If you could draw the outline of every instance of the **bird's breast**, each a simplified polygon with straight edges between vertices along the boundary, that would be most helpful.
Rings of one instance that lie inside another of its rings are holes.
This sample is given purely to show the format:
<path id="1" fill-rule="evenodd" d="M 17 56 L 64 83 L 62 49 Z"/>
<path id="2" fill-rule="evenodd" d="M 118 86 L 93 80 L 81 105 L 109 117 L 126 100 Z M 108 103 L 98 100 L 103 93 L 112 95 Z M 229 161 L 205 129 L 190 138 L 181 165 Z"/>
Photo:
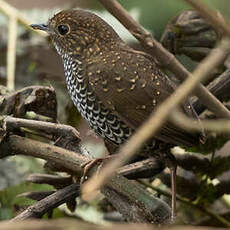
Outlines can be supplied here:
<path id="1" fill-rule="evenodd" d="M 67 56 L 63 58 L 64 68 L 66 79 L 67 88 L 72 100 L 74 104 L 77 108 L 83 118 L 87 120 L 91 128 L 99 135 L 104 138 L 108 139 L 114 143 L 119 145 L 125 141 L 133 132 L 131 128 L 129 127 L 115 115 L 107 108 L 98 99 L 94 93 L 89 87 L 84 75 L 84 71 L 82 62 L 78 60 L 74 60 Z"/>

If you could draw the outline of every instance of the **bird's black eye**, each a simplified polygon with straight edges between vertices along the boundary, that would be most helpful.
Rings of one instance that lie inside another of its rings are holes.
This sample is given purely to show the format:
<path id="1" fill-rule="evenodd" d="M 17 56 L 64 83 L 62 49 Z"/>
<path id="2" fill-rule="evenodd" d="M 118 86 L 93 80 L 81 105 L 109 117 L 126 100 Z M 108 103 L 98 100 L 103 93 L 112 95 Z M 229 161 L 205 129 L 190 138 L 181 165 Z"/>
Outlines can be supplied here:
<path id="1" fill-rule="evenodd" d="M 58 28 L 58 33 L 59 31 L 60 35 L 64 35 L 68 33 L 69 31 L 69 26 L 65 25 L 59 25 Z"/>

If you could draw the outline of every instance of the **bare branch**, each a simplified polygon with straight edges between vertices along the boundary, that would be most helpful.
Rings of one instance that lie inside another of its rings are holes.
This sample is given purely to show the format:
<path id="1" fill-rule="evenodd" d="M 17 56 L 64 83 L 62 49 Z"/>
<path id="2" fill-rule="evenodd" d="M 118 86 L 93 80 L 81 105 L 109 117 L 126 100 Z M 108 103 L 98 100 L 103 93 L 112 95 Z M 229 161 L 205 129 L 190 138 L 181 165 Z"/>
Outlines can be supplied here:
<path id="1" fill-rule="evenodd" d="M 15 76 L 16 56 L 16 50 L 17 34 L 17 30 L 18 22 L 19 22 L 31 30 L 29 26 L 29 21 L 24 18 L 18 11 L 17 9 L 11 6 L 3 0 L 1 0 L 0 8 L 0 12 L 1 11 L 9 17 L 8 41 L 7 44 L 8 48 L 7 49 L 7 88 L 11 90 L 13 90 L 15 86 Z M 42 31 L 35 31 L 37 32 L 44 37 L 48 36 L 46 34 L 41 32 Z"/>
<path id="2" fill-rule="evenodd" d="M 230 89 L 230 71 L 228 68 L 227 70 L 210 83 L 209 84 L 207 87 L 208 90 L 214 95 L 222 101 L 227 101 L 230 97 L 229 93 Z M 201 114 L 205 109 L 205 107 L 200 103 L 199 99 L 196 99 L 192 104 L 195 110 L 198 114 Z"/>
<path id="3" fill-rule="evenodd" d="M 61 218 L 63 219 L 43 220 L 38 220 L 34 219 L 30 220 L 14 222 L 5 221 L 1 221 L 0 230 L 54 230 L 68 230 L 72 229 L 85 230 L 115 230 L 113 229 L 120 230 L 140 230 L 138 229 L 147 230 L 152 230 L 156 228 L 151 225 L 143 224 L 132 223 L 134 224 L 111 224 L 107 226 L 108 225 L 98 225 L 91 223 L 74 219 L 75 218 Z M 198 230 L 215 230 L 213 229 L 215 228 L 204 228 L 200 229 L 195 229 Z M 183 228 L 176 228 L 172 230 L 178 230 L 176 229 L 182 230 Z M 192 228 L 188 229 L 184 228 L 186 230 L 196 230 Z M 215 229 L 216 230 L 222 230 L 220 229 Z"/>
<path id="4" fill-rule="evenodd" d="M 1 153 L 0 158 L 12 155 L 20 155 L 31 156 L 40 158 L 44 159 L 48 161 L 52 161 L 62 166 L 70 171 L 79 174 L 83 173 L 82 172 L 81 164 L 89 162 L 88 161 L 92 159 L 79 153 L 71 151 L 55 146 L 37 141 L 29 139 L 24 137 L 20 137 L 15 135 L 11 135 L 1 144 Z"/>
<path id="5" fill-rule="evenodd" d="M 148 158 L 148 159 L 123 166 L 122 168 L 118 169 L 118 173 L 128 178 L 128 179 L 147 178 L 148 178 L 152 177 L 161 172 L 164 168 L 165 167 L 163 163 L 154 158 Z"/>
<path id="6" fill-rule="evenodd" d="M 78 196 L 79 196 L 80 192 L 80 188 L 79 184 L 72 184 L 50 195 L 33 205 L 11 220 L 11 222 L 14 221 L 24 220 L 30 218 L 36 218 L 41 217 L 46 213 L 62 204 L 67 202 L 73 199 Z"/>
<path id="7" fill-rule="evenodd" d="M 181 112 L 178 110 L 176 109 L 171 113 L 170 118 L 176 125 L 181 127 L 190 131 L 201 131 L 201 126 L 202 128 L 202 130 L 207 131 L 215 132 L 221 134 L 225 133 L 229 134 L 230 132 L 230 121 L 228 120 L 220 119 L 222 120 L 201 120 L 198 124 L 197 120 L 189 118 Z"/>
<path id="8" fill-rule="evenodd" d="M 26 27 L 30 30 L 34 31 L 34 32 L 39 34 L 44 37 L 47 37 L 47 34 L 43 32 L 39 31 L 35 31 L 28 25 L 32 24 L 24 17 L 23 17 L 17 9 L 13 7 L 5 1 L 3 0 L 1 0 L 0 8 L 0 12 L 1 11 L 9 17 L 15 17 L 18 21 L 20 23 Z"/>
<path id="9" fill-rule="evenodd" d="M 3 128 L 8 132 L 15 130 L 13 129 L 18 129 L 23 127 L 25 128 L 39 130 L 39 131 L 58 136 L 64 136 L 62 137 L 68 136 L 68 139 L 74 139 L 77 143 L 80 141 L 80 137 L 78 131 L 74 128 L 68 125 L 58 124 L 49 122 L 30 120 L 24 119 L 7 116 L 3 121 Z"/>
<path id="10" fill-rule="evenodd" d="M 120 230 L 152 230 L 156 229 L 156 226 L 145 224 L 129 223 L 128 225 L 127 223 L 121 224 L 122 223 L 117 224 L 113 223 L 114 224 L 104 225 L 98 225 L 90 223 L 87 222 L 69 218 L 61 218 L 63 219 L 43 220 L 34 220 L 36 219 L 17 222 L 2 221 L 0 226 L 0 230 L 56 230 L 65 230 L 69 229 L 90 230 L 115 230 L 113 229 Z M 191 226 L 186 226 L 182 225 L 184 226 L 174 226 L 170 227 L 170 230 L 226 230 L 226 228 L 203 227 Z M 158 229 L 163 230 L 168 230 L 170 226 L 167 226 L 163 227 L 158 228 Z"/>
<path id="11" fill-rule="evenodd" d="M 7 51 L 7 88 L 10 90 L 14 90 L 15 86 L 15 75 L 16 57 L 16 51 L 17 33 L 17 17 L 16 19 L 15 15 L 11 15 L 9 19 L 8 34 L 8 39 L 7 46 L 8 44 Z"/>
<path id="12" fill-rule="evenodd" d="M 47 191 L 31 192 L 25 192 L 18 195 L 16 196 L 19 197 L 23 197 L 31 199 L 37 201 L 39 201 L 56 192 L 57 191 L 52 190 L 54 191 Z"/>
<path id="13" fill-rule="evenodd" d="M 27 183 L 28 182 L 39 184 L 48 184 L 53 186 L 57 189 L 63 188 L 73 183 L 73 180 L 71 176 L 65 176 L 67 177 L 54 175 L 46 174 L 30 174 L 26 179 Z"/>

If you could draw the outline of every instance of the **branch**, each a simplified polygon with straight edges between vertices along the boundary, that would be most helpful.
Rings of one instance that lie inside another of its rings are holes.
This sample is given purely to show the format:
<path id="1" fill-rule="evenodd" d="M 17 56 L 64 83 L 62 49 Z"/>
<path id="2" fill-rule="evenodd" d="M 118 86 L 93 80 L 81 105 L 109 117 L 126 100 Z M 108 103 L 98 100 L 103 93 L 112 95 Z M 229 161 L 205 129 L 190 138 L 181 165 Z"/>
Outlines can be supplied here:
<path id="1" fill-rule="evenodd" d="M 187 178 L 182 175 L 178 175 L 176 176 L 177 188 L 177 193 L 178 195 L 188 199 L 192 202 L 193 201 L 197 198 L 197 194 L 199 193 L 201 184 L 200 183 L 199 179 L 192 175 L 188 178 Z M 171 188 L 170 172 L 165 172 L 165 171 L 160 174 L 157 177 L 161 182 L 169 188 Z"/>
<path id="2" fill-rule="evenodd" d="M 11 220 L 11 222 L 14 221 L 24 220 L 30 218 L 39 218 L 49 211 L 50 211 L 58 206 L 71 200 L 80 195 L 80 188 L 79 184 L 72 184 L 50 195 L 33 205 Z"/>
<path id="3" fill-rule="evenodd" d="M 49 191 L 30 192 L 25 192 L 18 195 L 16 196 L 19 197 L 23 197 L 31 199 L 36 201 L 40 201 L 44 199 L 57 191 L 54 190 L 52 191 L 49 190 Z M 46 206 L 47 205 L 46 209 L 48 209 L 47 213 L 48 212 L 52 210 L 53 209 L 49 207 L 49 204 L 43 203 L 45 204 L 41 204 Z M 26 209 L 30 212 L 31 210 L 30 211 L 31 205 L 30 207 Z M 40 217 L 45 214 L 44 212 L 41 216 L 37 215 L 36 217 Z M 29 216 L 26 218 L 30 218 Z M 63 202 L 64 204 L 66 201 Z M 64 194 L 63 194 L 64 196 L 66 195 Z M 57 202 L 59 202 L 58 199 Z M 67 201 L 68 202 L 68 199 Z"/>
<path id="4" fill-rule="evenodd" d="M 145 178 L 149 178 L 153 177 L 159 173 L 162 172 L 165 167 L 163 163 L 163 162 L 156 160 L 158 159 L 152 158 L 151 157 L 145 160 L 141 161 L 126 165 L 119 169 L 118 168 L 118 172 L 119 174 L 124 176 L 129 179 Z"/>
<path id="5" fill-rule="evenodd" d="M 115 230 L 113 229 L 120 230 L 153 230 L 157 228 L 156 227 L 156 226 L 146 224 L 128 223 L 130 224 L 125 223 L 121 224 L 121 223 L 117 224 L 113 223 L 114 224 L 104 225 L 98 225 L 90 223 L 87 222 L 69 218 L 61 218 L 63 219 L 45 220 L 29 220 L 17 222 L 1 221 L 0 230 L 55 230 L 65 230 L 69 229 L 90 230 Z M 170 226 L 170 230 L 226 230 L 226 228 L 203 227 L 191 226 L 186 226 L 182 225 L 184 226 L 175 226 L 171 227 Z M 164 227 L 158 227 L 157 229 L 162 230 L 167 230 L 169 229 L 168 225 Z"/>
<path id="6" fill-rule="evenodd" d="M 167 204 L 159 199 L 154 197 L 144 189 L 125 178 L 120 175 L 117 175 L 107 183 L 102 190 L 109 202 L 112 203 L 125 218 L 131 221 L 140 222 L 152 222 L 157 224 L 165 222 L 170 216 L 170 209 Z M 65 149 L 29 139 L 27 138 L 14 135 L 9 135 L 0 145 L 1 158 L 12 155 L 24 155 L 38 157 L 50 161 L 56 164 L 62 165 L 62 167 L 68 170 L 72 174 L 76 175 L 82 174 L 83 169 L 81 165 L 86 163 L 93 159 L 87 156 L 83 156 L 76 152 L 69 151 Z M 96 165 L 89 171 L 89 176 L 96 172 L 98 165 Z M 135 212 L 130 212 L 131 204 Z M 127 171 L 120 169 L 123 173 L 127 175 Z M 133 167 L 131 167 L 131 173 L 133 173 Z M 142 196 L 138 195 L 142 194 Z"/>
<path id="7" fill-rule="evenodd" d="M 2 116 L 9 115 L 13 115 L 19 117 L 25 117 L 27 111 L 32 111 L 41 115 L 52 118 L 53 121 L 56 121 L 57 115 L 57 106 L 56 95 L 54 90 L 52 87 L 40 86 L 29 86 L 11 93 L 7 93 L 4 95 L 0 94 L 0 115 Z"/>
<path id="8" fill-rule="evenodd" d="M 120 224 L 115 224 L 115 223 L 107 225 L 98 225 L 91 223 L 79 220 L 77 220 L 73 218 L 60 218 L 62 219 L 44 220 L 35 220 L 37 219 L 16 222 L 2 221 L 1 220 L 0 230 L 55 230 L 68 230 L 72 229 L 85 230 L 115 230 L 113 229 L 120 230 L 153 230 L 156 228 L 151 225 L 145 224 L 130 223 L 132 224 L 123 223 L 125 224 L 118 223 Z M 205 228 L 207 227 L 201 228 L 193 227 L 189 226 L 189 227 L 182 226 L 180 227 L 176 226 L 176 227 L 170 229 L 175 230 L 221 230 L 223 229 L 211 228 Z M 159 228 L 162 230 L 166 230 L 169 228 L 167 227 L 165 228 Z"/>
<path id="9" fill-rule="evenodd" d="M 186 152 L 187 153 L 176 153 L 174 154 L 176 159 L 177 164 L 182 168 L 188 171 L 190 171 L 194 173 L 195 174 L 209 174 L 207 173 L 211 171 L 209 170 L 213 170 L 210 166 L 210 162 L 208 158 L 200 154 L 194 154 Z"/>
<path id="10" fill-rule="evenodd" d="M 0 159 L 11 155 L 20 155 L 31 156 L 41 158 L 48 161 L 54 162 L 59 165 L 67 169 L 71 172 L 78 174 L 82 174 L 82 170 L 81 165 L 91 160 L 91 158 L 84 156 L 79 153 L 67 150 L 63 148 L 44 143 L 15 135 L 11 135 L 2 142 L 0 146 L 1 152 Z"/>
<path id="11" fill-rule="evenodd" d="M 73 140 L 77 143 L 79 143 L 80 139 L 80 138 L 79 134 L 77 130 L 71 126 L 67 125 L 59 124 L 48 122 L 41 121 L 29 120 L 18 118 L 7 116 L 7 117 L 3 119 L 3 128 L 8 132 L 10 132 L 14 130 L 14 129 L 25 128 L 39 130 L 40 132 L 44 132 L 48 134 L 52 134 L 56 136 L 58 136 L 69 137 L 67 138 Z"/>
<path id="12" fill-rule="evenodd" d="M 39 184 L 48 184 L 55 187 L 56 189 L 60 189 L 72 184 L 73 182 L 73 180 L 71 176 L 65 176 L 67 177 L 54 175 L 46 174 L 30 174 L 26 179 L 27 183 L 28 182 Z"/>
<path id="13" fill-rule="evenodd" d="M 36 30 L 38 31 L 33 30 L 29 25 L 31 24 L 29 20 L 27 20 L 24 16 L 23 17 L 20 13 L 15 7 L 13 7 L 5 1 L 3 0 L 0 1 L 1 2 L 0 7 L 0 11 L 1 11 L 6 15 L 9 17 L 14 17 L 23 25 L 30 30 L 44 37 L 47 37 L 47 34 L 43 32 Z"/>
<path id="14" fill-rule="evenodd" d="M 179 63 L 173 54 L 169 53 L 162 45 L 153 38 L 151 34 L 144 29 L 141 25 L 134 21 L 127 11 L 115 0 L 99 0 L 104 7 L 125 26 L 130 32 L 133 36 L 137 38 L 140 42 L 147 50 L 150 54 L 158 59 L 159 63 L 163 64 L 165 67 L 175 74 L 176 77 L 182 81 L 186 79 L 190 74 L 181 63 Z M 219 100 L 215 97 L 201 84 L 197 84 L 196 88 L 194 88 L 194 93 L 207 108 L 219 117 L 230 118 L 230 113 Z"/>
<path id="15" fill-rule="evenodd" d="M 202 120 L 198 122 L 194 119 L 192 119 L 188 117 L 178 110 L 176 109 L 171 113 L 170 118 L 174 123 L 175 125 L 184 129 L 186 129 L 189 131 L 200 131 L 204 130 L 205 131 L 214 132 L 218 134 L 222 134 L 225 133 L 229 134 L 230 132 L 230 121 L 228 120 L 223 119 L 219 120 Z"/>
<path id="16" fill-rule="evenodd" d="M 222 62 L 229 50 L 229 41 L 223 40 L 215 51 L 211 51 L 210 55 L 204 59 L 204 60 L 197 68 L 191 76 L 184 81 L 170 97 L 166 99 L 150 117 L 123 146 L 122 145 L 119 151 L 119 157 L 118 157 L 106 165 L 97 176 L 93 176 L 90 180 L 85 183 L 82 188 L 83 194 L 87 194 L 91 193 L 101 187 L 112 175 L 119 167 L 127 162 L 143 145 L 146 141 L 156 133 L 167 119 L 169 112 L 173 110 L 176 106 L 180 104 L 184 98 L 186 98 L 197 85 L 197 84 L 208 76 L 208 74 Z"/>
<path id="17" fill-rule="evenodd" d="M 219 99 L 222 101 L 228 101 L 230 98 L 229 99 L 230 83 L 230 71 L 228 68 L 227 70 L 210 83 L 209 84 L 207 87 L 208 90 Z M 196 99 L 192 104 L 195 110 L 198 114 L 201 114 L 205 109 L 205 107 L 200 103 L 199 99 Z"/>
<path id="18" fill-rule="evenodd" d="M 11 6 L 7 3 L 5 1 L 1 0 L 0 8 L 0 12 L 1 11 L 9 17 L 8 33 L 7 52 L 7 88 L 10 90 L 14 90 L 15 84 L 15 76 L 16 56 L 16 50 L 17 36 L 17 32 L 18 22 L 19 22 L 31 30 L 30 24 L 28 20 L 27 20 L 21 15 L 20 14 L 17 9 Z M 41 32 L 42 31 L 35 31 L 37 32 L 44 37 L 48 36 L 46 34 Z"/>
<path id="19" fill-rule="evenodd" d="M 144 189 L 136 183 L 132 183 L 128 184 L 128 180 L 124 177 L 118 176 L 120 175 L 116 175 L 111 178 L 109 182 L 100 190 L 105 195 L 107 200 L 118 210 L 122 210 L 123 211 L 122 215 L 129 221 L 133 222 L 132 221 L 144 223 L 155 223 L 153 224 L 167 223 L 170 218 L 171 211 L 168 205 L 166 206 L 162 200 L 158 199 L 157 202 L 153 202 L 154 196 L 149 193 L 146 189 Z M 138 201 L 143 197 L 142 203 Z M 121 188 L 121 185 L 125 185 L 123 184 L 127 185 Z"/>
<path id="20" fill-rule="evenodd" d="M 16 57 L 16 51 L 17 33 L 17 19 L 15 15 L 11 15 L 9 19 L 8 29 L 8 33 L 7 52 L 7 88 L 10 90 L 14 90 L 15 86 L 15 75 Z"/>

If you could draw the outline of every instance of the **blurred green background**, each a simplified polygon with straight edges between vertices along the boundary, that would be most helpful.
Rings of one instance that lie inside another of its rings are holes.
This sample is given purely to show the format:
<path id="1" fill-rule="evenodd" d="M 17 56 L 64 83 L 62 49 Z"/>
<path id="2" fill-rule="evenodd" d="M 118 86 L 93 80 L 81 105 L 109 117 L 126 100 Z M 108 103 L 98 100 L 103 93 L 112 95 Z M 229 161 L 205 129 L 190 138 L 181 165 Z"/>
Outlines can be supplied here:
<path id="1" fill-rule="evenodd" d="M 182 0 L 140 0 L 120 0 L 119 2 L 128 9 L 136 7 L 140 10 L 141 15 L 140 19 L 140 23 L 146 27 L 146 28 L 151 30 L 158 39 L 161 35 L 163 30 L 168 21 L 178 14 L 182 11 L 188 9 L 192 8 Z M 207 3 L 210 7 L 221 11 L 226 17 L 230 16 L 230 1 L 226 0 L 205 0 L 201 2 Z"/>

